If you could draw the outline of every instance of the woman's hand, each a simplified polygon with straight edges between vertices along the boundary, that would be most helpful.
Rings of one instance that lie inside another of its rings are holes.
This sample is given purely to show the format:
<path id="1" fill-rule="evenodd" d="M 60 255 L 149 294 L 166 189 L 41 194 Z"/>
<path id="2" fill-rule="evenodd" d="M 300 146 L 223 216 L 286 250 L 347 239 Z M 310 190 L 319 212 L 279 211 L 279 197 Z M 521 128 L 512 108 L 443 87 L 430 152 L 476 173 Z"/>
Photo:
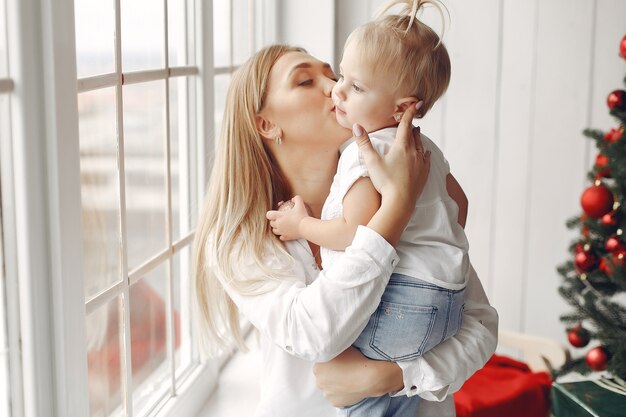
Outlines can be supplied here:
<path id="1" fill-rule="evenodd" d="M 368 168 L 371 181 L 376 189 L 381 195 L 381 206 L 379 210 L 372 218 L 367 226 L 377 232 L 393 245 L 397 244 L 403 231 L 411 216 L 416 202 L 426 183 L 430 166 L 430 152 L 425 153 L 422 145 L 419 127 L 414 129 L 411 122 L 417 111 L 424 102 L 420 102 L 406 110 L 399 125 L 395 140 L 387 154 L 383 158 L 374 150 L 367 134 L 361 126 L 355 124 L 353 131 L 363 159 Z"/>
<path id="2" fill-rule="evenodd" d="M 403 387 L 402 372 L 399 366 L 393 362 L 370 360 L 354 347 L 350 347 L 330 361 L 315 364 L 313 371 L 316 378 L 318 388 L 322 391 L 326 400 L 336 407 L 345 407 L 356 403 L 367 397 L 381 396 L 394 391 L 400 391 Z"/>
<path id="3" fill-rule="evenodd" d="M 368 168 L 371 180 L 376 189 L 381 195 L 383 199 L 388 198 L 399 199 L 408 204 L 412 210 L 426 183 L 430 166 L 429 153 L 424 153 L 424 149 L 421 141 L 420 128 L 413 128 L 412 121 L 418 109 L 422 106 L 423 102 L 419 101 L 416 105 L 408 108 L 403 115 L 397 131 L 396 138 L 389 151 L 383 158 L 374 149 L 365 130 L 360 125 L 355 124 L 353 130 L 354 135 L 364 161 Z"/>

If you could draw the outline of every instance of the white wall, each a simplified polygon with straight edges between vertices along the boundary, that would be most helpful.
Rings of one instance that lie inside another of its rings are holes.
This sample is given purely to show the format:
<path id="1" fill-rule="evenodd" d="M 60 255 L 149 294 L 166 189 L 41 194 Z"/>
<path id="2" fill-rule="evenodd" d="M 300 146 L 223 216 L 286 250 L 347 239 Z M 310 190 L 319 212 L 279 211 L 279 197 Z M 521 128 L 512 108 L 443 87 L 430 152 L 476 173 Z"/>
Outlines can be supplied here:
<path id="1" fill-rule="evenodd" d="M 451 13 L 451 24 L 444 38 L 452 60 L 453 75 L 449 91 L 421 123 L 424 132 L 441 146 L 450 161 L 453 172 L 469 195 L 470 209 L 467 231 L 470 241 L 472 258 L 492 302 L 500 312 L 502 327 L 551 337 L 564 342 L 564 330 L 557 317 L 567 309 L 557 292 L 559 279 L 555 266 L 568 259 L 567 246 L 576 234 L 565 229 L 565 220 L 580 212 L 579 197 L 586 183 L 585 176 L 596 154 L 595 149 L 580 133 L 586 127 L 608 128 L 614 126 L 606 107 L 605 98 L 612 89 L 621 88 L 626 66 L 617 55 L 619 41 L 626 32 L 626 3 L 622 0 L 478 0 L 444 0 Z M 328 37 L 310 31 L 313 25 L 329 31 L 336 15 L 334 50 L 339 58 L 346 35 L 354 28 L 369 19 L 384 0 L 336 0 L 334 14 L 328 10 L 329 1 L 315 2 L 285 0 L 285 15 L 295 19 L 284 33 L 283 41 L 304 39 L 314 45 L 305 45 L 313 52 L 319 47 L 328 61 Z M 439 16 L 429 10 L 422 18 L 439 30 Z"/>
<path id="2" fill-rule="evenodd" d="M 279 23 L 278 36 L 278 41 L 297 46 L 304 47 L 308 52 L 322 60 L 332 64 L 335 53 L 335 0 L 278 0 L 278 19 Z"/>

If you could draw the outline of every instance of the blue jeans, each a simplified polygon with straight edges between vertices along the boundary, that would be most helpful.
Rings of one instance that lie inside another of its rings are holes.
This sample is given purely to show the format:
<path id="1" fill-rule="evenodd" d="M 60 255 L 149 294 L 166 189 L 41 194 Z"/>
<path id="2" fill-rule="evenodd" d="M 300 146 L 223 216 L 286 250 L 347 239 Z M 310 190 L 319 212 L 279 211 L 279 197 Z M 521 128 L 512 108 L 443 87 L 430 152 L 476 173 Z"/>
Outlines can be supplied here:
<path id="1" fill-rule="evenodd" d="M 461 325 L 464 305 L 464 290 L 449 290 L 409 276 L 393 273 L 376 311 L 371 317 L 367 325 L 354 344 L 367 358 L 397 362 L 413 360 L 457 333 Z M 381 397 L 367 398 L 352 406 L 339 409 L 338 415 L 348 417 L 416 417 L 420 399 L 417 395 L 410 397 L 392 397 L 385 395 Z"/>

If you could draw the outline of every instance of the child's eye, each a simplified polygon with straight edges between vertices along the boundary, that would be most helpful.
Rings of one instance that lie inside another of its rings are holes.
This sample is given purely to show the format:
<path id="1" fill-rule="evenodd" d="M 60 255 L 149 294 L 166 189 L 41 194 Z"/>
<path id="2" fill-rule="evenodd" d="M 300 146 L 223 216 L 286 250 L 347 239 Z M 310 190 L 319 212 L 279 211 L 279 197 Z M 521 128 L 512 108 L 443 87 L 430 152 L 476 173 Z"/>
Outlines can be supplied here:
<path id="1" fill-rule="evenodd" d="M 352 89 L 353 87 L 354 91 L 360 93 L 364 91 L 364 90 L 357 85 L 356 84 L 352 84 Z"/>

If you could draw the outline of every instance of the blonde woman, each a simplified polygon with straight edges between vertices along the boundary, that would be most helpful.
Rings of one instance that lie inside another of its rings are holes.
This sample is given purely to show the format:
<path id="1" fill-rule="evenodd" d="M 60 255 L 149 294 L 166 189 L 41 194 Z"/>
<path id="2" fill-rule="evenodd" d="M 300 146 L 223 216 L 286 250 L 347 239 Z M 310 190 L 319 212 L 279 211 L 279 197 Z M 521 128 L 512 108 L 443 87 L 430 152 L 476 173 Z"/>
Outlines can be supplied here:
<path id="1" fill-rule="evenodd" d="M 359 227 L 350 247 L 330 268 L 319 271 L 319 247 L 304 241 L 282 242 L 273 235 L 264 213 L 298 194 L 318 218 L 335 172 L 341 145 L 352 133 L 337 123 L 330 94 L 336 79 L 330 67 L 297 48 L 273 46 L 256 53 L 233 77 L 227 98 L 223 128 L 194 245 L 196 298 L 205 351 L 210 352 L 244 344 L 239 331 L 239 313 L 243 314 L 261 333 L 264 363 L 260 402 L 255 417 L 334 416 L 334 406 L 350 405 L 367 397 L 398 391 L 399 395 L 420 394 L 426 398 L 442 400 L 484 364 L 495 348 L 496 317 L 475 274 L 470 274 L 466 295 L 466 318 L 458 334 L 417 360 L 399 366 L 393 362 L 371 361 L 353 350 L 346 350 L 361 332 L 378 303 L 398 259 L 392 245 L 397 244 L 427 177 L 428 163 L 419 140 L 411 137 L 410 122 L 417 110 L 409 107 L 399 127 L 397 140 L 383 159 L 376 154 L 362 129 L 354 129 L 373 184 L 381 195 L 381 206 L 366 226 Z M 430 409 L 437 416 L 454 415 L 449 400 Z M 331 361 L 316 366 L 318 390 L 313 370 L 314 362 Z M 422 407 L 419 416 L 426 415 L 430 407 Z"/>

